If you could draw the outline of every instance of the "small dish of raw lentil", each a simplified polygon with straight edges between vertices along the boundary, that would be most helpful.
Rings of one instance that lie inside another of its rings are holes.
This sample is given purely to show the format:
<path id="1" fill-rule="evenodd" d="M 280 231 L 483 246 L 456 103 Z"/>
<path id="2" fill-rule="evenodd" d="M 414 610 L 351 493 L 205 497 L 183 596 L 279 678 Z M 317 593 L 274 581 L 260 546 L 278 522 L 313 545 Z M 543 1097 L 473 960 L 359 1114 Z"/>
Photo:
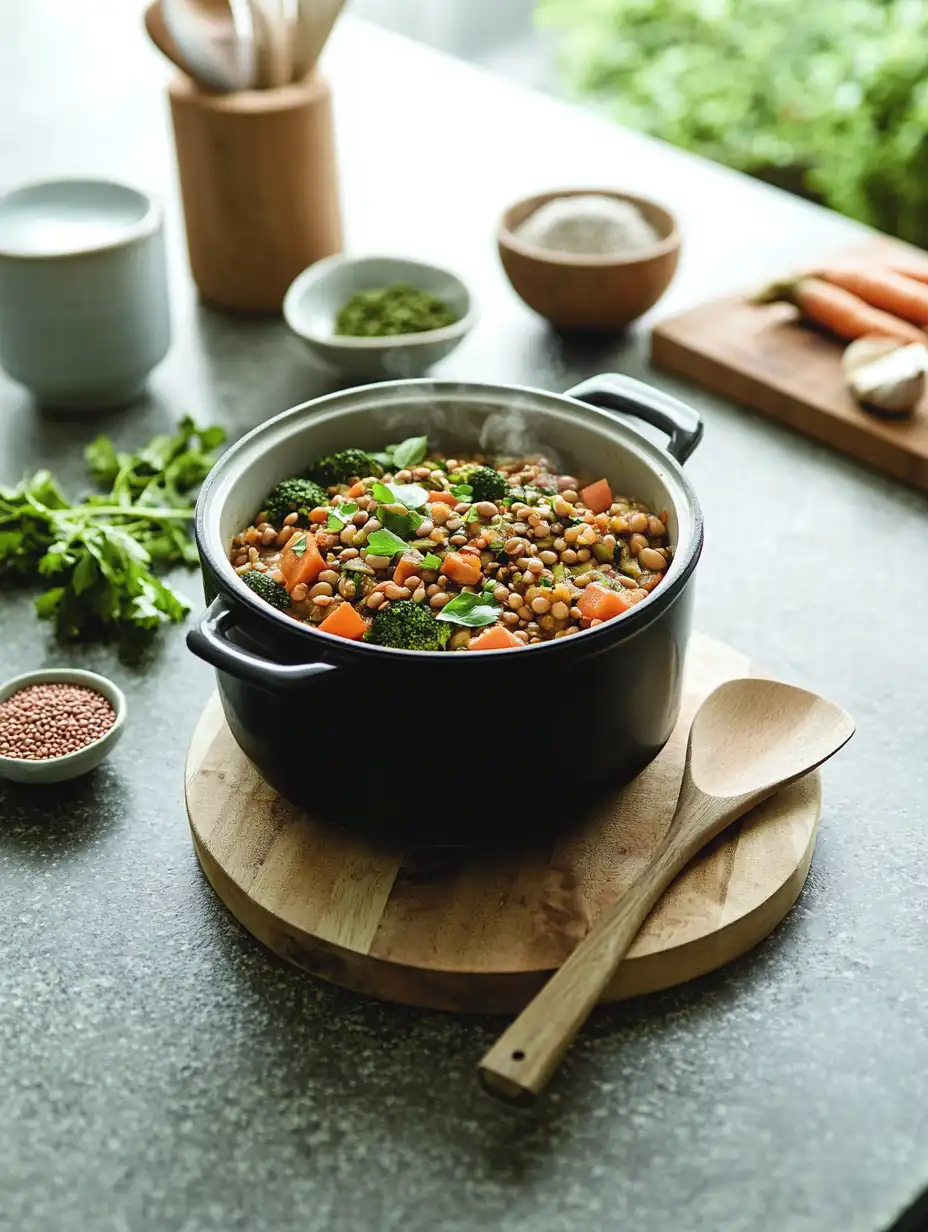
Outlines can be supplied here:
<path id="1" fill-rule="evenodd" d="M 15 678 L 0 687 L 0 776 L 24 782 L 61 782 L 89 772 L 107 756 L 122 733 L 126 709 L 125 696 L 110 680 L 91 672 L 65 669 L 32 672 Z"/>
<path id="2" fill-rule="evenodd" d="M 544 457 L 487 459 L 483 454 L 451 457 L 429 450 L 426 436 L 410 438 L 377 454 L 351 448 L 315 461 L 303 475 L 284 480 L 269 493 L 253 523 L 234 536 L 229 561 L 246 586 L 272 606 L 301 623 L 346 638 L 407 650 L 489 650 L 527 647 L 578 633 L 622 616 L 660 584 L 672 560 L 665 513 L 613 492 L 607 478 L 585 480 L 552 471 Z"/>

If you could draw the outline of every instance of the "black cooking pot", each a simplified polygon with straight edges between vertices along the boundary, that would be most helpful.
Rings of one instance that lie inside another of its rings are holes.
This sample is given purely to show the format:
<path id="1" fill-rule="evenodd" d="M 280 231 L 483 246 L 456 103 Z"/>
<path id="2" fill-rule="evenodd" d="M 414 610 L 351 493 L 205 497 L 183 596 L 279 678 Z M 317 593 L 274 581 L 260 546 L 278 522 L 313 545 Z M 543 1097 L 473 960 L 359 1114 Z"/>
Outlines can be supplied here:
<path id="1" fill-rule="evenodd" d="M 691 625 L 692 579 L 704 539 L 699 504 L 680 466 L 699 442 L 703 425 L 695 411 L 656 389 L 624 376 L 603 374 L 562 395 L 511 386 L 408 380 L 351 389 L 293 408 L 260 425 L 227 451 L 207 479 L 197 504 L 196 532 L 209 608 L 187 637 L 189 649 L 216 668 L 222 705 L 236 741 L 271 785 L 299 806 L 386 835 L 442 842 L 523 835 L 560 822 L 587 791 L 606 780 L 619 785 L 632 779 L 661 750 L 677 720 L 685 649 Z M 415 653 L 349 641 L 305 627 L 267 605 L 239 580 L 227 558 L 232 537 L 251 522 L 271 487 L 321 455 L 351 446 L 373 449 L 424 431 L 445 453 L 544 451 L 562 472 L 609 478 L 613 489 L 667 513 L 674 559 L 662 584 L 627 614 L 581 634 L 519 651 Z M 650 442 L 626 417 L 641 419 L 668 434 L 667 451 Z"/>

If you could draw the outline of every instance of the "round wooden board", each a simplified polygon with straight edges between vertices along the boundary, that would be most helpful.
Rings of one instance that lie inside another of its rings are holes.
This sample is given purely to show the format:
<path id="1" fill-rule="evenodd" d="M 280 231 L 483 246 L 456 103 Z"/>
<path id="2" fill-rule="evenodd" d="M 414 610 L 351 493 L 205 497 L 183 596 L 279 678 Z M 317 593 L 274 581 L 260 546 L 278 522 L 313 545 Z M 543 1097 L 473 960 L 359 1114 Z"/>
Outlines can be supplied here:
<path id="1" fill-rule="evenodd" d="M 762 674 L 744 655 L 704 637 L 694 635 L 687 660 L 684 703 L 679 724 L 665 750 L 632 785 L 610 794 L 589 815 L 574 820 L 561 840 L 514 851 L 474 852 L 451 848 L 404 851 L 313 820 L 271 790 L 235 744 L 215 695 L 203 713 L 187 754 L 186 799 L 196 853 L 214 890 L 239 921 L 272 951 L 310 972 L 369 995 L 418 1006 L 469 1012 L 516 1012 L 528 1001 L 648 859 L 672 817 L 682 771 L 687 732 L 696 707 L 709 692 L 728 678 Z M 722 965 L 755 945 L 785 917 L 803 886 L 811 860 L 822 800 L 817 771 L 767 801 L 700 855 L 674 883 L 649 918 L 603 999 L 613 1001 L 678 984 Z M 517 807 L 538 808 L 538 797 L 521 798 Z"/>

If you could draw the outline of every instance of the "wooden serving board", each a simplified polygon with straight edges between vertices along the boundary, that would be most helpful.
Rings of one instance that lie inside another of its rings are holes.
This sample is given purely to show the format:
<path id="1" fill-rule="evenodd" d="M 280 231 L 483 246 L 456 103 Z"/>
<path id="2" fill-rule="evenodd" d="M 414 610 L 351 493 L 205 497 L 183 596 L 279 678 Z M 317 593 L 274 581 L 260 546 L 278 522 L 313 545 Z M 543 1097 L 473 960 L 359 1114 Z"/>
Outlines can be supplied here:
<path id="1" fill-rule="evenodd" d="M 746 656 L 698 635 L 688 654 L 683 712 L 667 748 L 633 784 L 608 796 L 590 815 L 576 819 L 560 841 L 512 851 L 445 849 L 405 851 L 389 845 L 376 846 L 348 830 L 324 826 L 293 807 L 268 786 L 235 744 L 216 695 L 205 709 L 190 746 L 186 774 L 187 805 L 196 853 L 214 890 L 239 921 L 272 951 L 310 972 L 369 995 L 418 1006 L 469 1012 L 515 1012 L 523 1006 L 635 875 L 665 831 L 675 806 L 690 721 L 701 699 L 726 679 L 759 673 Z M 756 944 L 784 918 L 800 892 L 810 865 L 821 804 L 819 775 L 815 772 L 766 802 L 687 868 L 655 909 L 603 999 L 616 1000 L 680 983 L 724 964 Z M 533 807 L 523 796 L 516 806 Z"/>
<path id="2" fill-rule="evenodd" d="M 918 488 L 928 489 L 928 400 L 919 407 L 914 417 L 899 421 L 883 420 L 862 410 L 846 388 L 841 363 L 843 343 L 798 323 L 797 310 L 786 304 L 753 305 L 748 297 L 760 288 L 752 288 L 745 294 L 711 302 L 656 324 L 651 337 L 651 357 L 654 365 L 767 415 Z M 928 254 L 897 241 L 877 237 L 863 246 L 828 257 L 829 263 L 852 260 L 928 266 Z"/>

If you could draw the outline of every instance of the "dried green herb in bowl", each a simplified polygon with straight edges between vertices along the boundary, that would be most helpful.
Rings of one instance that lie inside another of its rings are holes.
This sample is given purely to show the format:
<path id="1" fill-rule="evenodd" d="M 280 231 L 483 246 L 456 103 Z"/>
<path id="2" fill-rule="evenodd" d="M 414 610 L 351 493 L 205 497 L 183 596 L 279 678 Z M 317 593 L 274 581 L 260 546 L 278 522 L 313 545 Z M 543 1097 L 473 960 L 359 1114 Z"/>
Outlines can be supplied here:
<path id="1" fill-rule="evenodd" d="M 336 315 L 335 334 L 343 336 L 368 337 L 381 337 L 421 333 L 452 325 L 458 318 L 440 298 L 406 283 L 396 283 L 390 286 L 359 291 L 353 294 Z"/>

